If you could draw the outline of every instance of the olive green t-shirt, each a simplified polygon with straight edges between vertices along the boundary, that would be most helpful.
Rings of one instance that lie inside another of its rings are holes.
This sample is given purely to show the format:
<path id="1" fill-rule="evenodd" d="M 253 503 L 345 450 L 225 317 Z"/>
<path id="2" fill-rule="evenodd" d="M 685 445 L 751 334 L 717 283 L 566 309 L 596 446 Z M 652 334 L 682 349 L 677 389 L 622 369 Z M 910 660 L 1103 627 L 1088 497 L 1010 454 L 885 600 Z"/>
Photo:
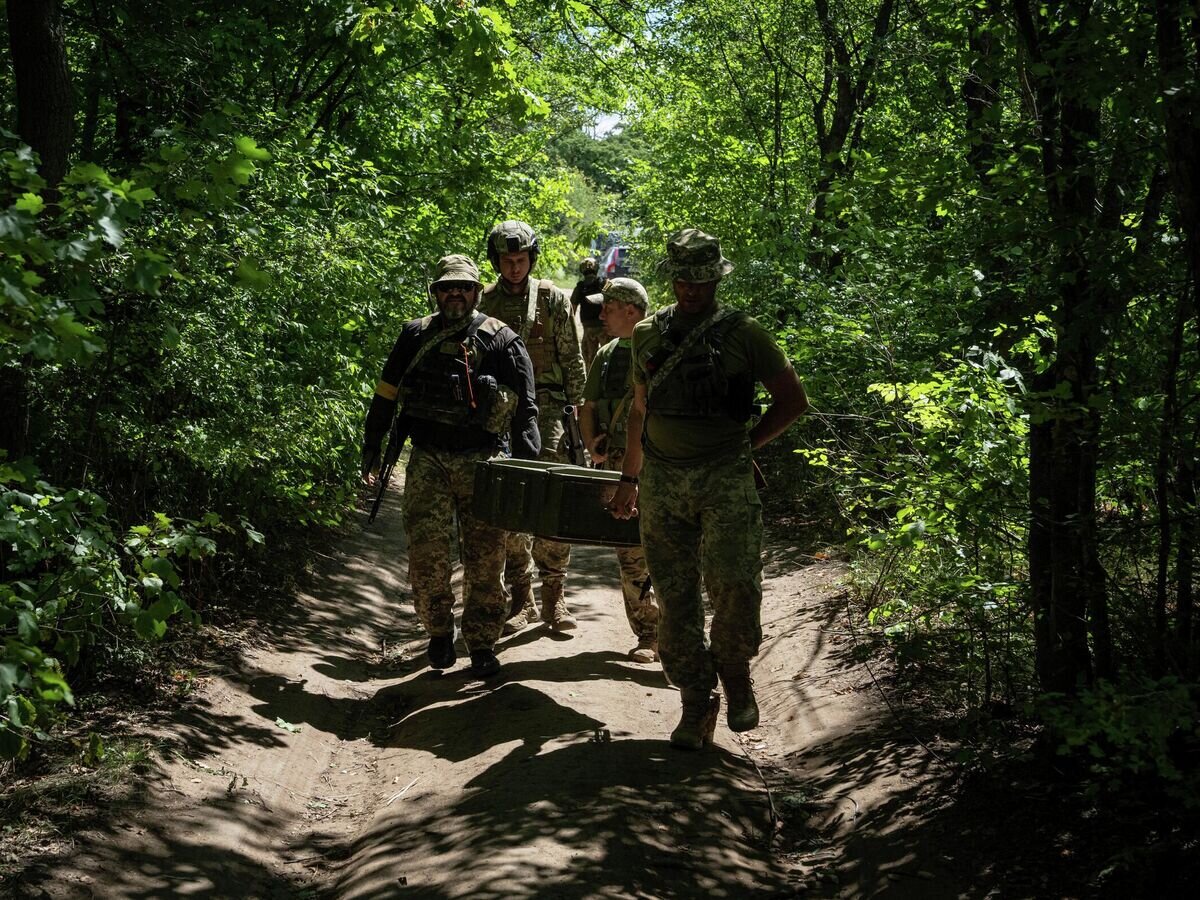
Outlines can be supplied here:
<path id="1" fill-rule="evenodd" d="M 685 417 L 655 415 L 651 397 L 645 424 L 645 452 L 648 457 L 673 465 L 687 465 L 732 455 L 749 447 L 749 423 L 739 423 L 730 418 L 720 417 L 690 419 Z M 720 356 L 721 366 L 727 376 L 748 373 L 758 383 L 771 379 L 787 368 L 789 361 L 770 333 L 752 318 L 747 318 L 723 336 Z M 649 317 L 636 325 L 632 339 L 633 357 L 631 377 L 636 384 L 647 385 L 646 362 L 662 344 L 662 338 L 654 317 Z M 709 316 L 685 314 L 675 309 L 671 327 L 676 331 L 685 333 Z"/>
<path id="2" fill-rule="evenodd" d="M 603 375 L 605 367 L 614 350 L 618 347 L 631 348 L 631 339 L 613 340 L 599 348 L 590 368 L 583 393 L 583 401 L 590 401 L 595 404 L 599 423 L 609 436 L 609 447 L 625 447 L 625 425 L 631 405 L 631 401 L 625 403 L 620 412 L 620 422 L 612 422 L 613 416 L 620 404 L 621 398 L 607 398 L 603 396 Z"/>

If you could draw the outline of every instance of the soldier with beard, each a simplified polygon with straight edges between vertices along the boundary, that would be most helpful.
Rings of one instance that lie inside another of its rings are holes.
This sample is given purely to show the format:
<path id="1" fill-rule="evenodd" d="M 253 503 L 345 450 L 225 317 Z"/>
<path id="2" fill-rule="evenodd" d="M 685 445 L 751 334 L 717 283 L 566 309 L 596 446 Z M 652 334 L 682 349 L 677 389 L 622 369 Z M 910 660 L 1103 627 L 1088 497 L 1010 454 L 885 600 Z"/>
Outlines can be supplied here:
<path id="1" fill-rule="evenodd" d="M 461 622 L 473 674 L 484 679 L 496 674 L 500 667 L 493 648 L 501 634 L 508 606 L 502 587 L 506 532 L 476 519 L 470 512 L 476 462 L 490 458 L 500 449 L 503 434 L 509 433 L 513 456 L 533 460 L 540 451 L 532 365 L 520 337 L 499 321 L 476 311 L 483 285 L 476 266 L 467 256 L 451 255 L 440 259 L 430 291 L 437 303 L 438 313 L 406 323 L 389 356 L 367 416 L 363 461 L 364 482 L 374 483 L 380 447 L 399 400 L 413 446 L 405 478 L 403 513 L 409 544 L 409 574 L 416 612 L 430 639 L 427 652 L 431 667 L 443 670 L 456 664 L 453 593 L 451 575 L 461 527 L 465 591 Z"/>

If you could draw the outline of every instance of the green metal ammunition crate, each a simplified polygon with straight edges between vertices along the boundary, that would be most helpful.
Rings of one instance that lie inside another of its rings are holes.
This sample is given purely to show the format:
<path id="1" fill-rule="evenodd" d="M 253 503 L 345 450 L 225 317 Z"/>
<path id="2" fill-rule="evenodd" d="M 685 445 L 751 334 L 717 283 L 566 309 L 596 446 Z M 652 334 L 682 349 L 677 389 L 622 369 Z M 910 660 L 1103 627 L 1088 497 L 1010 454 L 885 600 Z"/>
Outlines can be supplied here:
<path id="1" fill-rule="evenodd" d="M 544 504 L 548 471 L 562 465 L 558 463 L 509 459 L 499 459 L 477 462 L 473 487 L 472 512 L 476 517 L 490 524 L 513 532 L 532 533 L 539 524 L 539 517 Z"/>
<path id="2" fill-rule="evenodd" d="M 570 543 L 609 546 L 634 546 L 641 543 L 637 520 L 615 520 L 602 503 L 604 491 L 615 490 L 620 473 L 561 464 L 514 460 L 489 460 L 476 465 L 472 511 L 476 517 L 509 531 L 521 532 Z"/>

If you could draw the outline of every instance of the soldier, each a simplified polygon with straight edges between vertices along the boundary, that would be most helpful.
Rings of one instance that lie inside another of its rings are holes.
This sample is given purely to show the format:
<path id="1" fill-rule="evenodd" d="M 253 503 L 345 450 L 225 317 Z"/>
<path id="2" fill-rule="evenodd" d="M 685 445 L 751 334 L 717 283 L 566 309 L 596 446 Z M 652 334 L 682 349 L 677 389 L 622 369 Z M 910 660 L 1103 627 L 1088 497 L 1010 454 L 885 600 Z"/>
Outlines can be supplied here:
<path id="1" fill-rule="evenodd" d="M 470 653 L 472 673 L 484 679 L 500 671 L 493 647 L 500 636 L 508 608 L 501 583 L 506 533 L 475 518 L 470 512 L 476 462 L 490 458 L 499 448 L 502 434 L 509 432 L 513 456 L 532 459 L 540 453 L 532 365 L 521 339 L 500 321 L 476 312 L 482 286 L 476 265 L 464 255 L 450 255 L 439 260 L 430 290 L 436 301 L 438 313 L 406 323 L 389 356 L 367 416 L 363 461 L 364 481 L 373 484 L 381 440 L 400 399 L 413 447 L 406 471 L 403 511 L 409 542 L 409 574 L 416 611 L 430 639 L 427 652 L 431 667 L 442 670 L 455 665 L 452 565 L 459 536 L 455 518 L 461 526 L 465 595 L 461 628 Z"/>
<path id="2" fill-rule="evenodd" d="M 643 545 L 660 604 L 659 648 L 666 675 L 681 690 L 682 718 L 670 737 L 673 747 L 694 750 L 711 741 L 720 699 L 712 692 L 719 676 L 726 696 L 728 726 L 737 733 L 757 726 L 759 715 L 748 667 L 760 644 L 762 508 L 755 488 L 751 452 L 781 434 L 809 406 L 803 387 L 785 355 L 768 332 L 747 314 L 717 304 L 718 282 L 734 268 L 722 254 L 718 239 L 694 229 L 684 229 L 671 236 L 661 269 L 671 280 L 676 303 L 635 326 L 632 342 L 634 391 L 620 485 L 610 503 L 614 516 L 629 518 L 638 510 Z M 769 407 L 753 427 L 749 427 L 756 383 L 762 383 L 772 399 Z M 710 639 L 706 641 L 701 578 L 714 608 Z"/>
<path id="3" fill-rule="evenodd" d="M 573 311 L 578 311 L 580 323 L 583 330 L 582 345 L 582 353 L 585 364 L 589 372 L 600 345 L 605 341 L 606 329 L 600 317 L 601 303 L 591 299 L 600 295 L 603 282 L 598 276 L 598 265 L 595 258 L 588 256 L 579 263 L 580 278 L 571 295 L 570 300 Z"/>
<path id="4" fill-rule="evenodd" d="M 650 300 L 643 286 L 632 278 L 616 278 L 604 283 L 601 294 L 601 318 L 607 331 L 614 339 L 600 348 L 590 369 L 584 391 L 584 405 L 580 420 L 581 433 L 592 460 L 608 470 L 621 471 L 626 445 L 626 423 L 633 394 L 630 378 L 631 358 L 631 338 L 636 324 L 646 316 Z M 623 597 L 628 622 L 638 642 L 628 655 L 635 662 L 652 663 L 658 660 L 658 629 L 659 611 L 649 579 L 643 549 L 639 546 L 617 548 Z"/>
<path id="5" fill-rule="evenodd" d="M 487 237 L 488 258 L 500 277 L 484 289 L 480 310 L 506 323 L 522 337 L 533 364 L 542 450 L 540 458 L 545 461 L 568 462 L 564 449 L 563 406 L 580 404 L 586 375 L 568 295 L 551 282 L 530 277 L 539 253 L 538 239 L 529 224 L 511 219 L 494 227 Z M 517 632 L 538 620 L 538 610 L 532 592 L 533 565 L 535 561 L 541 582 L 541 620 L 557 631 L 573 630 L 577 624 L 565 601 L 565 580 L 571 545 L 512 532 L 507 541 L 506 575 L 511 593 L 510 619 L 504 626 L 505 633 Z"/>

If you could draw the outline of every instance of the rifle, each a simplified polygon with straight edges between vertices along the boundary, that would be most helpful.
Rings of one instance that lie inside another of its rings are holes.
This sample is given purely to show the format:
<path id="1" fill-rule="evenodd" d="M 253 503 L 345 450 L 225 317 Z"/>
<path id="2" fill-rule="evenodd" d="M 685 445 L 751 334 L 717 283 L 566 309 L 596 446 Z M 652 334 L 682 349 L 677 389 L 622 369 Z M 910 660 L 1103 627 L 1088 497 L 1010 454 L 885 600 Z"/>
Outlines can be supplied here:
<path id="1" fill-rule="evenodd" d="M 379 487 L 368 520 L 368 524 L 373 523 L 381 505 L 386 489 L 399 456 L 408 437 L 408 424 L 403 414 L 397 414 L 392 423 L 386 448 L 383 457 L 379 480 Z"/>
<path id="2" fill-rule="evenodd" d="M 578 421 L 575 414 L 576 410 L 574 405 L 563 406 L 562 420 L 565 432 L 567 452 L 571 462 L 576 465 L 583 467 L 587 465 L 584 445 Z"/>

